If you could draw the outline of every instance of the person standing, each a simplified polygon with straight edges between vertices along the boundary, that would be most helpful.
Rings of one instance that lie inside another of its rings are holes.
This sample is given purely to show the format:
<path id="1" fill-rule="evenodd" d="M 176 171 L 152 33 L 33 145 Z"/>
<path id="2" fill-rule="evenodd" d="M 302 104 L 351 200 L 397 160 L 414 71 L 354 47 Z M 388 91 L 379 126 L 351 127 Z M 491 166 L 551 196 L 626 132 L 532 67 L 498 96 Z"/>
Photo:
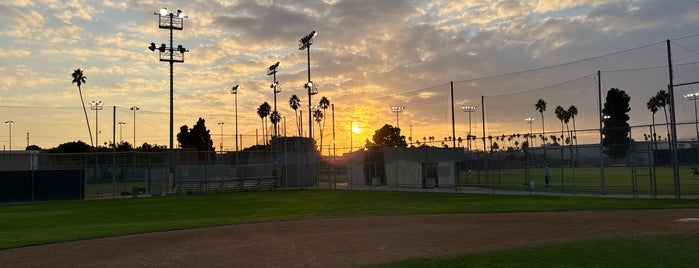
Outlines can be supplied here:
<path id="1" fill-rule="evenodd" d="M 550 179 L 550 171 L 548 165 L 546 165 L 545 168 L 545 187 L 549 187 Z"/>

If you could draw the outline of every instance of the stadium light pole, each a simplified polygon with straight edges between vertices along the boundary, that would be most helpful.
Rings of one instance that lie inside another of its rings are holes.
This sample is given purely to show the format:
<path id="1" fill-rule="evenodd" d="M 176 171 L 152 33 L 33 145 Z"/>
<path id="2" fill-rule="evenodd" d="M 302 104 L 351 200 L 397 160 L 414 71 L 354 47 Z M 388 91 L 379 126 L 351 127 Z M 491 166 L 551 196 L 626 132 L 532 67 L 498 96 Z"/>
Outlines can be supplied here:
<path id="1" fill-rule="evenodd" d="M 119 126 L 120 134 L 120 142 L 123 142 L 123 128 L 122 130 L 123 125 L 127 124 L 126 123 L 122 121 L 123 122 L 118 122 Z"/>
<path id="2" fill-rule="evenodd" d="M 135 106 L 131 106 L 131 111 L 133 111 L 133 147 L 136 148 L 136 111 L 142 109 Z"/>
<path id="3" fill-rule="evenodd" d="M 529 124 L 530 132 L 529 130 L 529 135 L 527 135 L 527 148 L 525 151 L 525 185 L 530 185 L 530 175 L 528 170 L 529 164 L 529 157 L 528 151 L 532 146 L 531 144 L 533 139 L 531 137 L 532 131 L 532 126 L 535 119 L 536 118 L 530 117 L 524 119 Z"/>
<path id="4" fill-rule="evenodd" d="M 223 153 L 223 127 L 225 123 L 223 121 L 219 121 L 217 124 L 219 125 L 221 130 L 220 135 L 221 139 L 220 144 L 220 152 Z"/>
<path id="5" fill-rule="evenodd" d="M 277 112 L 277 93 L 281 92 L 276 76 L 277 71 L 280 64 L 280 62 L 279 61 L 274 64 L 268 67 L 267 74 L 268 75 L 272 75 L 273 77 L 273 81 L 270 87 L 273 91 L 274 99 L 274 112 Z M 278 129 L 277 125 L 278 125 L 276 120 L 273 120 L 274 128 L 274 136 L 278 136 Z"/>
<path id="6" fill-rule="evenodd" d="M 403 106 L 389 106 L 389 107 L 391 111 L 396 113 L 396 128 L 400 128 L 399 125 L 399 114 L 406 108 Z"/>
<path id="7" fill-rule="evenodd" d="M 95 111 L 96 118 L 95 123 L 95 144 L 96 148 L 99 147 L 99 142 L 98 137 L 99 133 L 98 122 L 98 111 L 103 109 L 103 107 L 104 103 L 101 101 L 92 101 L 91 104 L 91 109 Z"/>
<path id="8" fill-rule="evenodd" d="M 461 107 L 463 111 L 468 113 L 469 124 L 469 128 L 467 140 L 467 146 L 470 154 L 471 148 L 471 142 L 470 142 L 472 134 L 471 121 L 471 113 L 475 112 L 476 111 L 478 106 L 476 105 L 472 105 L 470 106 L 463 106 Z"/>
<path id="9" fill-rule="evenodd" d="M 231 88 L 231 94 L 235 95 L 235 128 L 236 152 L 239 150 L 238 141 L 238 129 L 237 110 L 237 94 L 239 87 L 237 84 Z"/>
<path id="10" fill-rule="evenodd" d="M 309 138 L 313 139 L 312 113 L 311 109 L 312 105 L 312 99 L 311 101 L 312 95 L 317 94 L 317 87 L 313 83 L 311 79 L 310 58 L 310 49 L 314 39 L 317 35 L 317 33 L 314 29 L 313 31 L 299 40 L 299 50 L 307 50 L 308 77 L 307 83 L 303 87 L 307 89 L 309 98 L 308 103 L 309 110 L 308 114 L 309 134 Z"/>
<path id="11" fill-rule="evenodd" d="M 168 48 L 164 43 L 158 48 L 160 61 L 169 62 L 170 66 L 170 124 L 169 142 L 170 150 L 169 177 L 174 179 L 174 143 L 173 138 L 174 134 L 173 101 L 173 66 L 175 62 L 184 63 L 184 53 L 189 51 L 181 45 L 176 48 L 173 47 L 173 30 L 183 30 L 183 19 L 188 17 L 180 10 L 175 14 L 171 12 L 169 14 L 167 8 L 162 8 L 159 13 L 153 13 L 159 17 L 159 29 L 169 29 L 169 37 L 170 45 Z M 155 43 L 151 43 L 148 48 L 152 51 L 156 50 Z"/>
<path id="12" fill-rule="evenodd" d="M 530 128 L 528 139 L 528 143 L 532 143 L 531 142 L 532 126 L 534 121 L 535 121 L 535 118 L 531 117 L 527 118 L 524 120 L 529 124 Z M 531 147 L 531 144 L 528 144 L 529 147 Z"/>
<path id="13" fill-rule="evenodd" d="M 697 100 L 699 97 L 699 92 L 694 92 L 696 93 L 692 93 L 686 94 L 683 96 L 689 100 L 695 101 L 694 102 L 695 122 L 696 139 L 696 143 L 698 156 L 699 156 L 699 125 L 697 113 Z"/>
<path id="14" fill-rule="evenodd" d="M 5 121 L 5 125 L 6 123 L 9 127 L 9 150 L 11 154 L 12 148 L 12 126 L 15 122 L 11 120 L 7 120 L 9 121 Z"/>

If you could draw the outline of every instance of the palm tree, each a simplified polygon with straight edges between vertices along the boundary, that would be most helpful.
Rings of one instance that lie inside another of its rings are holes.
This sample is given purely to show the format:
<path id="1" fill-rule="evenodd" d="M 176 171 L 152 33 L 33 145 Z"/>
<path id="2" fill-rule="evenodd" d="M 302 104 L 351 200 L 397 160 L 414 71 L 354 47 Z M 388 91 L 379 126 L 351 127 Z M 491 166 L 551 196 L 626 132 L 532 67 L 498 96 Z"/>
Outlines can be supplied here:
<path id="1" fill-rule="evenodd" d="M 275 127 L 280 122 L 281 118 L 281 116 L 279 112 L 277 111 L 272 111 L 270 115 L 270 120 Z M 278 133 L 277 136 L 280 136 Z"/>
<path id="2" fill-rule="evenodd" d="M 539 99 L 535 105 L 536 110 L 539 112 L 540 112 L 542 120 L 542 135 L 545 135 L 544 115 L 544 111 L 546 111 L 546 103 L 543 99 Z M 544 159 L 546 162 L 547 158 L 546 149 L 546 143 L 544 138 L 543 141 Z"/>
<path id="3" fill-rule="evenodd" d="M 667 136 L 669 137 L 670 130 L 669 128 L 667 111 L 666 107 L 669 101 L 669 92 L 668 94 L 665 90 L 661 90 L 657 92 L 655 97 L 657 102 L 658 107 L 662 107 L 664 111 L 666 122 L 665 124 L 667 129 Z"/>
<path id="4" fill-rule="evenodd" d="M 88 117 L 81 89 L 81 85 L 86 82 L 86 76 L 84 76 L 83 71 L 80 69 L 75 69 L 72 75 L 73 78 L 72 83 L 77 83 L 77 86 L 79 90 L 79 93 L 84 112 L 87 125 L 90 138 L 91 144 L 94 148 L 94 144 L 92 136 Z"/>
<path id="5" fill-rule="evenodd" d="M 652 119 L 653 133 L 651 133 L 651 136 L 653 140 L 654 142 L 655 140 L 655 114 L 660 106 L 660 104 L 657 98 L 654 96 L 649 99 L 647 103 L 647 107 L 652 113 Z"/>
<path id="6" fill-rule="evenodd" d="M 318 126 L 320 130 L 320 124 L 323 119 L 323 111 L 322 111 L 319 109 L 315 109 L 312 116 L 313 116 L 314 120 L 318 125 Z M 322 153 L 322 143 L 321 146 L 319 149 Z M 322 130 L 321 133 L 321 140 L 322 138 Z"/>
<path id="7" fill-rule="evenodd" d="M 265 144 L 267 144 L 266 131 L 266 122 L 264 119 L 268 116 L 269 116 L 271 110 L 271 106 L 266 102 L 263 102 L 258 108 L 256 113 L 260 116 L 262 125 L 263 132 L 263 136 L 265 141 Z"/>
<path id="8" fill-rule="evenodd" d="M 561 106 L 557 106 L 555 109 L 554 113 L 556 116 L 561 122 L 561 137 L 563 137 L 564 133 L 564 120 L 566 116 L 567 111 Z"/>
<path id="9" fill-rule="evenodd" d="M 326 112 L 326 109 L 330 106 L 330 102 L 328 98 L 324 96 L 320 99 L 319 104 L 319 108 L 322 109 L 324 114 L 328 114 Z M 325 118 L 323 118 L 322 123 L 323 121 L 322 127 L 319 127 L 320 131 L 320 146 L 322 149 L 323 141 L 323 134 L 325 123 Z"/>
<path id="10" fill-rule="evenodd" d="M 290 97 L 289 102 L 290 107 L 294 110 L 295 113 L 296 123 L 298 134 L 300 136 L 302 135 L 301 130 L 301 128 L 299 124 L 299 120 L 297 110 L 300 106 L 300 100 L 298 96 L 294 94 Z"/>
<path id="11" fill-rule="evenodd" d="M 575 121 L 575 118 L 578 114 L 578 110 L 576 106 L 572 105 L 568 107 L 568 114 L 572 120 L 573 126 L 573 134 L 571 137 L 571 142 L 574 142 L 575 146 L 576 155 L 576 159 L 578 158 L 577 139 L 577 133 Z M 572 150 L 571 153 L 572 155 Z"/>

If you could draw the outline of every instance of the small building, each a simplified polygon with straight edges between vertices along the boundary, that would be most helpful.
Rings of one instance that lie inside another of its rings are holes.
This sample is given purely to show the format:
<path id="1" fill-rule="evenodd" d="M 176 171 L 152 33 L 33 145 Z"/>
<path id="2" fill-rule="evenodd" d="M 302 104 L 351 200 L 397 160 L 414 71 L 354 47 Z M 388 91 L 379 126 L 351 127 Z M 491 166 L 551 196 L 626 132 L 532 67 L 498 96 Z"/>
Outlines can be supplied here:
<path id="1" fill-rule="evenodd" d="M 458 183 L 459 171 L 465 160 L 464 148 L 444 148 L 428 147 L 406 148 L 382 147 L 384 148 L 353 152 L 349 154 L 348 173 L 349 183 L 357 186 L 361 185 L 380 186 L 413 187 L 431 188 L 440 187 L 453 187 Z"/>

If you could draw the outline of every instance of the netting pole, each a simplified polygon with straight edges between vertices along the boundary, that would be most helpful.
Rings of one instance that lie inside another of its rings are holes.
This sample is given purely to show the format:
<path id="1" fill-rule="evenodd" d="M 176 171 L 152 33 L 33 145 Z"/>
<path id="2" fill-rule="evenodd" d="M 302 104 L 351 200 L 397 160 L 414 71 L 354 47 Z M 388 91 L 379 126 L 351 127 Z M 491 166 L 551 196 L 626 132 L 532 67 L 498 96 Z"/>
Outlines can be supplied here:
<path id="1" fill-rule="evenodd" d="M 113 191 L 113 198 L 115 198 L 116 186 L 116 144 L 115 140 L 116 126 L 116 106 L 113 106 L 113 138 L 112 142 L 113 146 L 113 153 L 112 151 L 113 157 L 112 156 L 113 164 L 112 173 Z"/>
<path id="2" fill-rule="evenodd" d="M 455 124 L 454 105 L 454 92 L 453 81 L 450 81 L 451 97 L 451 106 L 452 126 L 452 136 L 453 148 L 456 148 L 456 143 L 455 128 Z"/>
<path id="3" fill-rule="evenodd" d="M 486 151 L 486 138 L 485 115 L 484 96 L 481 96 L 481 101 L 482 121 L 482 129 L 483 147 L 484 157 L 485 155 L 484 164 L 484 169 L 486 180 L 488 179 L 488 167 L 487 163 L 489 156 L 487 152 Z"/>
<path id="4" fill-rule="evenodd" d="M 601 71 L 599 70 L 597 71 L 598 81 L 598 96 L 599 128 L 599 147 L 600 169 L 600 189 L 602 194 L 606 193 L 605 192 L 605 181 L 604 164 L 603 129 L 602 122 L 603 124 L 602 103 L 602 94 L 601 75 Z"/>
<path id="5" fill-rule="evenodd" d="M 673 176 L 675 195 L 677 199 L 681 198 L 680 188 L 679 171 L 677 140 L 676 127 L 676 123 L 674 99 L 674 89 L 673 78 L 672 59 L 671 52 L 670 39 L 666 40 L 668 58 L 669 78 L 669 83 L 668 87 L 669 95 L 670 117 L 671 136 L 670 147 L 671 151 L 673 166 Z"/>

